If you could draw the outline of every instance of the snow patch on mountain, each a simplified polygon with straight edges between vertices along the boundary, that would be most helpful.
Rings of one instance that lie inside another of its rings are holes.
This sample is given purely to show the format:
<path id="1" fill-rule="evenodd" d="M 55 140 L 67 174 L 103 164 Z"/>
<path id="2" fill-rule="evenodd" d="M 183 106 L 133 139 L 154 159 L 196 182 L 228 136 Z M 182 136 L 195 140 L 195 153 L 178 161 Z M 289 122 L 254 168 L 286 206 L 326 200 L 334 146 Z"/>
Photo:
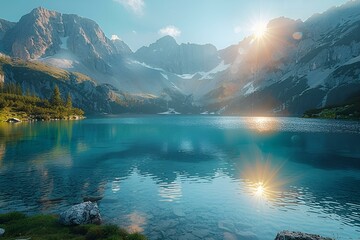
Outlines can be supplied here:
<path id="1" fill-rule="evenodd" d="M 193 77 L 199 73 L 194 73 L 196 74 L 185 74 L 179 75 L 177 74 L 176 76 L 180 77 L 180 78 L 189 80 L 190 79 L 195 78 Z"/>
<path id="2" fill-rule="evenodd" d="M 147 63 L 137 61 L 135 60 L 130 61 L 135 64 L 136 64 L 140 65 L 149 69 L 151 69 L 159 71 L 165 72 L 165 70 L 161 68 L 153 67 L 149 65 L 145 64 Z"/>
<path id="3" fill-rule="evenodd" d="M 351 65 L 352 64 L 360 61 L 360 56 L 356 56 L 358 57 L 355 57 L 351 59 L 347 62 L 343 65 Z"/>
<path id="4" fill-rule="evenodd" d="M 168 75 L 167 75 L 163 73 L 160 74 L 166 79 L 169 80 Z"/>
<path id="5" fill-rule="evenodd" d="M 63 69 L 70 70 L 75 68 L 75 65 L 77 65 L 81 62 L 79 60 L 74 54 L 67 50 L 61 49 L 59 52 L 54 55 L 42 58 L 39 58 L 38 61 L 46 63 L 55 67 L 58 67 Z"/>
<path id="6" fill-rule="evenodd" d="M 184 94 L 183 91 L 172 82 L 170 82 L 171 86 L 175 89 L 179 91 L 180 93 Z"/>
<path id="7" fill-rule="evenodd" d="M 253 82 L 250 82 L 246 84 L 243 88 L 244 94 L 245 96 L 250 94 L 256 91 L 255 86 L 254 88 Z"/>
<path id="8" fill-rule="evenodd" d="M 224 61 L 221 61 L 216 67 L 211 70 L 207 72 L 197 72 L 193 74 L 180 74 L 182 75 L 177 74 L 175 75 L 183 79 L 189 80 L 190 79 L 194 79 L 194 78 L 198 80 L 207 80 L 214 79 L 216 75 L 217 74 L 221 72 L 225 71 L 229 68 L 231 64 L 225 64 Z"/>
<path id="9" fill-rule="evenodd" d="M 221 63 L 213 69 L 212 70 L 205 73 L 199 73 L 203 75 L 199 80 L 210 79 L 214 78 L 216 74 L 222 72 L 226 70 L 230 67 L 230 64 L 225 64 L 224 61 L 221 61 Z"/>

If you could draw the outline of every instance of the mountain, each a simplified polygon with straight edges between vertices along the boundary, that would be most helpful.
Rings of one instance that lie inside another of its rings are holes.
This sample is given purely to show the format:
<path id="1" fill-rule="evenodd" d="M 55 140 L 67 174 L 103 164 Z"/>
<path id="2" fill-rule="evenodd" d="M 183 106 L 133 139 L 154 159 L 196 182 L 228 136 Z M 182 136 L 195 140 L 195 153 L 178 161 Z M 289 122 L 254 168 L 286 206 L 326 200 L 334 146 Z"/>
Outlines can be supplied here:
<path id="1" fill-rule="evenodd" d="M 316 14 L 304 22 L 283 18 L 274 19 L 268 23 L 266 35 L 261 39 L 250 36 L 238 44 L 220 51 L 220 55 L 226 63 L 231 65 L 224 75 L 228 77 L 217 80 L 217 86 L 202 97 L 202 104 L 213 110 L 225 107 L 228 114 L 278 114 L 287 115 L 300 114 L 309 109 L 318 108 L 341 103 L 354 93 L 360 90 L 360 38 L 360 1 L 351 1 L 344 5 L 330 9 L 322 14 Z"/>
<path id="2" fill-rule="evenodd" d="M 202 45 L 188 43 L 179 45 L 173 37 L 169 36 L 165 36 L 149 46 L 140 48 L 139 50 L 134 53 L 135 57 L 138 61 L 143 62 L 154 67 L 160 68 L 172 73 L 179 74 L 192 74 L 198 72 L 205 72 L 209 71 L 215 67 L 221 62 L 216 47 L 210 44 Z"/>
<path id="3" fill-rule="evenodd" d="M 150 95 L 161 96 L 165 89 L 172 88 L 174 84 L 165 79 L 159 71 L 151 67 L 145 66 L 131 57 L 133 53 L 126 43 L 118 39 L 111 40 L 107 38 L 97 23 L 89 19 L 84 18 L 71 14 L 63 14 L 39 7 L 35 9 L 28 14 L 23 16 L 17 23 L 4 22 L 3 38 L 0 42 L 4 53 L 12 57 L 19 58 L 25 60 L 37 61 L 70 71 L 80 72 L 91 77 L 101 84 L 109 84 L 130 94 L 143 95 Z"/>
<path id="4" fill-rule="evenodd" d="M 8 55 L 38 64 L 42 63 L 66 70 L 66 72 L 79 72 L 88 76 L 96 88 L 108 87 L 106 98 L 110 95 L 118 97 L 126 107 L 119 110 L 119 105 L 112 105 L 112 111 L 129 111 L 128 103 L 136 102 L 131 111 L 144 111 L 144 106 L 152 102 L 151 110 L 154 112 L 167 106 L 181 108 L 183 112 L 196 112 L 201 108 L 210 112 L 221 112 L 227 114 L 262 114 L 302 115 L 306 110 L 340 104 L 360 90 L 360 14 L 360 1 L 356 0 L 329 10 L 321 14 L 316 14 L 304 22 L 283 17 L 274 19 L 269 22 L 264 37 L 248 36 L 239 43 L 220 50 L 210 44 L 203 45 L 195 44 L 178 44 L 175 39 L 169 36 L 163 37 L 146 47 L 139 48 L 134 54 L 126 43 L 115 37 L 111 40 L 107 38 L 99 26 L 94 21 L 71 14 L 63 14 L 42 8 L 35 9 L 15 23 L 0 20 L 0 50 Z"/>
<path id="5" fill-rule="evenodd" d="M 100 28 L 94 21 L 71 14 L 62 14 L 39 7 L 21 18 L 19 22 L 13 27 L 5 32 L 3 39 L 4 51 L 11 56 L 27 60 L 39 59 L 55 55 L 63 50 L 68 50 L 83 63 L 87 66 L 101 72 L 105 72 L 109 71 L 109 66 L 108 61 L 116 55 L 121 53 L 105 35 Z"/>
<path id="6" fill-rule="evenodd" d="M 128 55 L 128 56 L 132 54 L 133 54 L 133 52 L 127 44 L 123 41 L 119 39 L 111 39 L 111 41 L 115 47 L 118 53 L 122 55 Z"/>

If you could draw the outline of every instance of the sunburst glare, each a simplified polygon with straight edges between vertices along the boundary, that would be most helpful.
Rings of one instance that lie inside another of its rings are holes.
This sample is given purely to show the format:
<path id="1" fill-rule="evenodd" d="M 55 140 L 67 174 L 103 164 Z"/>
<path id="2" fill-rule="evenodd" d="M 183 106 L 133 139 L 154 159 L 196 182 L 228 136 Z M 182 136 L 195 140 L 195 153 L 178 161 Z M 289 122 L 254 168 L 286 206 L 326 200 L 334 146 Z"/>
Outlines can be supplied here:
<path id="1" fill-rule="evenodd" d="M 285 161 L 273 161 L 269 159 L 266 160 L 260 157 L 255 160 L 252 160 L 242 167 L 242 176 L 244 179 L 245 185 L 249 194 L 259 200 L 275 201 L 283 191 L 283 186 L 291 180 L 289 179 L 285 179 L 280 176 L 280 171 Z"/>
<path id="2" fill-rule="evenodd" d="M 260 197 L 262 197 L 264 194 L 265 189 L 263 184 L 264 183 L 260 182 L 255 185 L 257 185 L 254 190 L 255 196 Z"/>
<path id="3" fill-rule="evenodd" d="M 252 31 L 256 39 L 261 39 L 265 37 L 267 33 L 267 23 L 263 21 L 259 21 L 255 23 L 252 28 Z"/>

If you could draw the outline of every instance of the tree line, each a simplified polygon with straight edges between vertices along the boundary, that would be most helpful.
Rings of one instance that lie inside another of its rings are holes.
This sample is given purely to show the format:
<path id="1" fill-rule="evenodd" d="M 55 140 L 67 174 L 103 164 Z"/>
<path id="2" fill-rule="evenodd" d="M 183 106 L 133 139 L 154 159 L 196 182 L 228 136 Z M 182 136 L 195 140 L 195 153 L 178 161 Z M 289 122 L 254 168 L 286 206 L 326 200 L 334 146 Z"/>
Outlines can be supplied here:
<path id="1" fill-rule="evenodd" d="M 80 109 L 74 108 L 72 104 L 72 99 L 70 94 L 68 94 L 65 101 L 63 100 L 58 86 L 56 85 L 54 86 L 53 91 L 51 95 L 48 99 L 42 99 L 38 97 L 33 94 L 28 89 L 24 95 L 22 88 L 19 84 L 11 83 L 0 83 L 0 109 L 6 110 L 10 112 L 20 113 L 29 117 L 29 118 L 46 119 L 46 120 L 53 119 L 68 119 L 72 118 L 76 116 L 81 116 L 85 113 Z"/>

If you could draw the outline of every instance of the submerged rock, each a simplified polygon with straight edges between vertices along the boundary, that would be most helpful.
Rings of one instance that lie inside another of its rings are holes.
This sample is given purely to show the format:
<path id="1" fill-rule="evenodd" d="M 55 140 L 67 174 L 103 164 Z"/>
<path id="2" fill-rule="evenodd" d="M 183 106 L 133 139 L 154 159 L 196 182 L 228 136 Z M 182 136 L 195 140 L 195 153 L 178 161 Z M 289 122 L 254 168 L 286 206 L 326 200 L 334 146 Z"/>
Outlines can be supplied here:
<path id="1" fill-rule="evenodd" d="M 85 196 L 84 198 L 83 196 L 83 201 L 86 202 L 90 201 L 91 202 L 97 202 L 103 199 L 103 197 L 101 196 Z"/>
<path id="2" fill-rule="evenodd" d="M 3 234 L 4 236 L 5 230 L 6 229 L 1 228 L 0 229 L 0 238 Z"/>
<path id="3" fill-rule="evenodd" d="M 279 233 L 278 233 L 275 239 L 276 240 L 333 240 L 335 239 L 319 236 L 321 235 L 310 234 L 299 232 L 287 231 L 283 231 Z"/>
<path id="4" fill-rule="evenodd" d="M 71 226 L 69 225 L 91 224 L 101 224 L 101 218 L 99 209 L 97 204 L 89 201 L 79 204 L 73 206 L 69 209 L 60 214 L 60 217 L 59 221 L 61 224 Z"/>

